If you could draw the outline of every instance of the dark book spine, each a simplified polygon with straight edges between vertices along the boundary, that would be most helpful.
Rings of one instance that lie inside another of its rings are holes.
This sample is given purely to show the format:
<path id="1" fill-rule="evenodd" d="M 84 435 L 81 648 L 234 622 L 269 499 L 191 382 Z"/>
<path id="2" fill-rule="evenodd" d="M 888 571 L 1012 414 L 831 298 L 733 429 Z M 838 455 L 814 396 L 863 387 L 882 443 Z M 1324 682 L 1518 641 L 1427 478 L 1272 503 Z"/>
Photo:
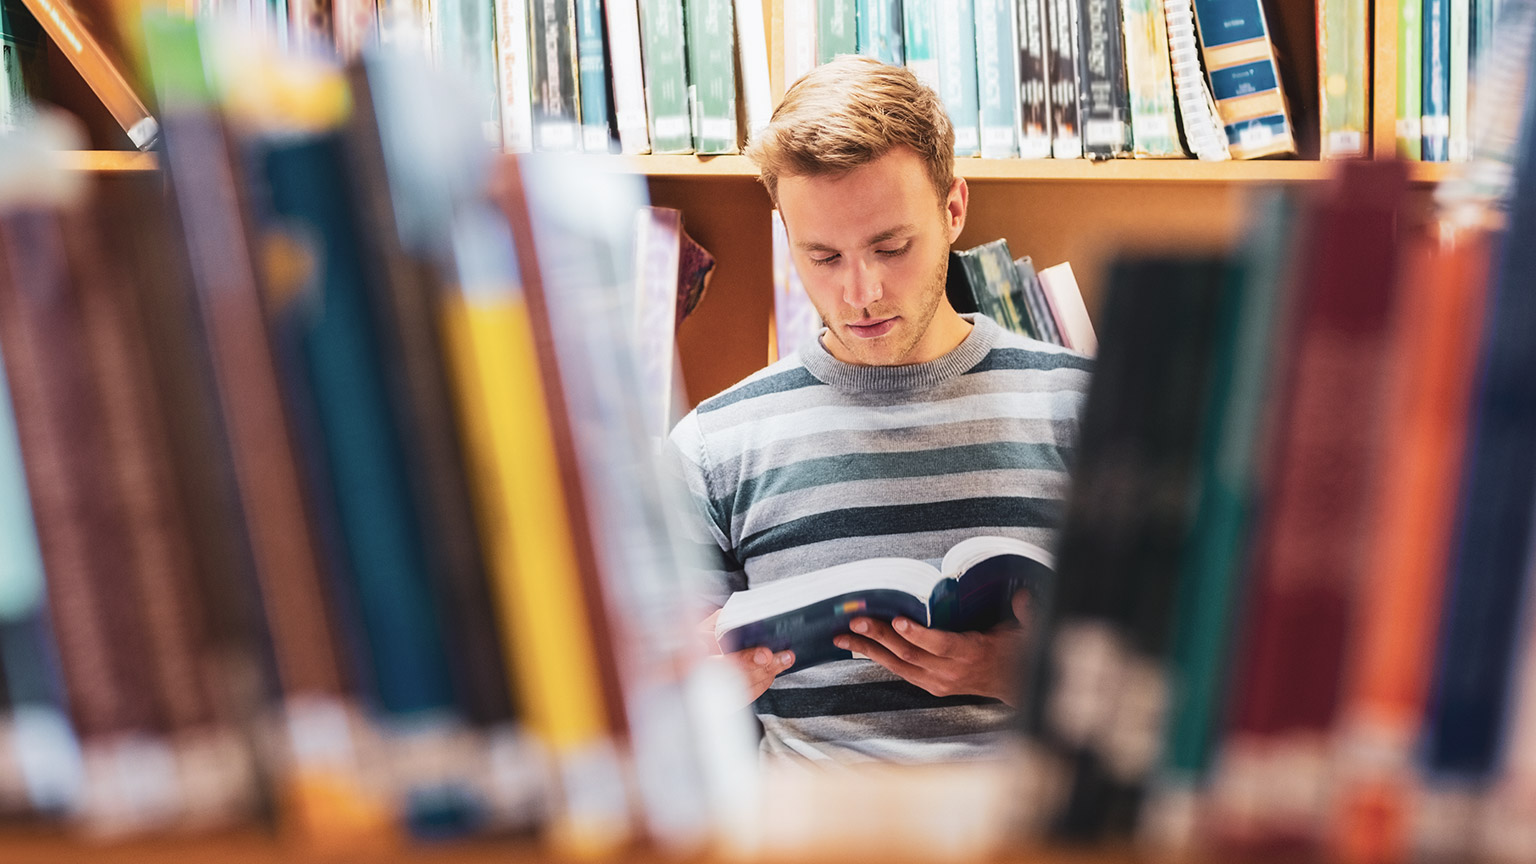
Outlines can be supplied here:
<path id="1" fill-rule="evenodd" d="M 582 118 L 577 75 L 578 54 L 574 0 L 530 0 L 529 19 L 532 48 L 530 53 L 533 102 L 534 146 L 542 150 L 574 150 L 580 147 Z"/>
<path id="2" fill-rule="evenodd" d="M 1046 6 L 1052 0 L 1017 0 L 1019 95 L 1019 148 L 1021 158 L 1048 158 L 1052 153 L 1051 92 L 1050 68 L 1051 58 Z"/>
<path id="3" fill-rule="evenodd" d="M 1080 158 L 1084 154 L 1080 125 L 1079 75 L 1078 59 L 1079 25 L 1077 0 L 1046 0 L 1049 56 L 1047 75 L 1050 89 L 1052 156 L 1059 159 Z"/>
<path id="4" fill-rule="evenodd" d="M 405 470 L 419 505 L 416 510 L 441 604 L 458 704 L 470 722 L 487 725 L 503 722 L 513 716 L 508 680 L 482 552 L 478 540 L 450 384 L 438 322 L 443 317 L 438 286 L 429 263 L 412 258 L 400 243 L 382 140 L 373 111 L 373 99 L 367 76 L 360 66 L 352 77 L 355 108 L 345 141 L 350 192 L 359 219 L 359 233 L 372 246 L 363 263 L 371 270 L 365 284 L 371 292 L 379 359 L 390 387 L 390 402 L 396 424 L 401 431 Z"/>
<path id="5" fill-rule="evenodd" d="M 577 0 L 579 5 L 576 26 L 579 78 L 580 111 L 582 132 L 582 149 L 588 152 L 609 152 L 614 138 L 608 94 L 609 78 L 605 46 L 605 26 L 601 0 Z"/>
<path id="6" fill-rule="evenodd" d="M 1078 66 L 1079 70 L 1082 140 L 1087 157 L 1095 160 L 1121 157 L 1130 154 L 1129 93 L 1126 78 L 1123 31 L 1119 3 L 1115 0 L 1079 0 L 1080 31 Z"/>

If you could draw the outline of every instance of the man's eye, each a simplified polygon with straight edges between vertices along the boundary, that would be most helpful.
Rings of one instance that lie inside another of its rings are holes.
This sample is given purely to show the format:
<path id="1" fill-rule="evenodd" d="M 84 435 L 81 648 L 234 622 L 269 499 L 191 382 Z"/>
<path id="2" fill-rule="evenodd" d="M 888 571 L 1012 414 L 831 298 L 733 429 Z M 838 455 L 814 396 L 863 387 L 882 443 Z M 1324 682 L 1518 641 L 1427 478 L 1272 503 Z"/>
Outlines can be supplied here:
<path id="1" fill-rule="evenodd" d="M 822 266 L 830 264 L 837 260 L 841 255 L 833 255 L 823 258 L 811 257 L 809 260 L 814 264 L 818 266 Z"/>
<path id="2" fill-rule="evenodd" d="M 911 248 L 909 243 L 893 249 L 876 249 L 877 254 L 887 257 L 897 257 L 906 253 Z"/>

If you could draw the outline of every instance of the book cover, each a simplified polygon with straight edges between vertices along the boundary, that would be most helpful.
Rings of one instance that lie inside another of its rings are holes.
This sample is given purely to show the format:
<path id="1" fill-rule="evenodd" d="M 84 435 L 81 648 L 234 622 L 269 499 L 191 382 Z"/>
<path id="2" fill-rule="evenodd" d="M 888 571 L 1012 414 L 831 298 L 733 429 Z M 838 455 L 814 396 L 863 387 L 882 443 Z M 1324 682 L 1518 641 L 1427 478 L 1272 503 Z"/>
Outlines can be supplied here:
<path id="1" fill-rule="evenodd" d="M 1425 161 L 1443 162 L 1449 160 L 1451 7 L 1451 0 L 1424 0 L 1422 11 L 1423 61 L 1421 91 L 1422 100 L 1421 133 L 1421 158 Z"/>
<path id="2" fill-rule="evenodd" d="M 495 0 L 497 49 L 496 56 L 502 148 L 507 152 L 515 153 L 530 152 L 534 147 L 531 64 L 527 0 Z"/>
<path id="3" fill-rule="evenodd" d="M 685 0 L 688 58 L 688 98 L 692 119 L 693 149 L 701 155 L 727 154 L 738 152 L 736 98 L 737 86 L 732 0 Z"/>
<path id="4" fill-rule="evenodd" d="M 960 157 L 978 156 L 980 150 L 980 120 L 978 86 L 977 45 L 975 27 L 975 0 L 955 0 L 954 5 L 936 15 L 935 44 L 939 65 L 940 95 L 955 130 L 955 156 Z"/>
<path id="5" fill-rule="evenodd" d="M 1423 111 L 1423 14 L 1424 0 L 1399 0 L 1396 62 L 1397 66 L 1397 97 L 1396 136 L 1398 157 L 1415 161 L 1421 159 L 1423 138 L 1421 118 Z"/>
<path id="6" fill-rule="evenodd" d="M 904 15 L 903 0 L 857 0 L 858 53 L 877 59 L 883 63 L 900 66 L 906 63 L 903 21 Z"/>
<path id="7" fill-rule="evenodd" d="M 689 103 L 687 65 L 682 0 L 640 0 L 641 27 L 647 108 L 653 152 L 663 154 L 689 153 L 693 151 L 693 135 Z"/>
<path id="8" fill-rule="evenodd" d="M 1065 347 L 1053 316 L 1051 312 L 1037 273 L 1029 256 L 1024 256 L 1014 260 L 1014 266 L 1023 289 L 1025 307 L 1030 317 L 1032 329 L 1040 340 Z"/>
<path id="9" fill-rule="evenodd" d="M 1166 21 L 1161 0 L 1125 0 L 1122 9 L 1126 77 L 1128 86 L 1133 155 L 1137 158 L 1184 157 L 1179 137 Z"/>
<path id="10" fill-rule="evenodd" d="M 578 51 L 576 25 L 576 5 L 582 0 L 530 0 L 529 14 L 534 146 L 536 150 L 579 150 L 582 143 L 582 116 L 578 85 Z"/>
<path id="11" fill-rule="evenodd" d="M 1279 72 L 1273 40 L 1260 0 L 1194 0 L 1193 5 L 1206 72 L 1232 157 L 1242 160 L 1296 152 L 1293 128 Z"/>
<path id="12" fill-rule="evenodd" d="M 614 117 L 622 152 L 629 155 L 650 153 L 650 133 L 647 125 L 645 79 L 643 70 L 639 8 L 635 0 L 610 0 L 604 4 L 614 106 Z"/>
<path id="13" fill-rule="evenodd" d="M 976 308 L 1006 329 L 1018 334 L 1033 337 L 1026 311 L 1014 284 L 1017 280 L 1017 273 L 1005 240 L 999 239 L 974 248 L 955 253 L 973 293 Z"/>
<path id="14" fill-rule="evenodd" d="M 1019 154 L 1022 158 L 1050 158 L 1052 150 L 1051 106 L 1049 69 L 1050 59 L 1046 15 L 1047 0 L 1019 0 L 1017 5 L 1019 118 L 1018 134 Z"/>
<path id="15" fill-rule="evenodd" d="M 974 0 L 977 67 L 977 87 L 980 118 L 980 154 L 982 158 L 1013 158 L 1018 156 L 1017 130 L 1020 110 L 1018 87 L 1016 18 L 1011 0 Z"/>
<path id="16" fill-rule="evenodd" d="M 613 133 L 609 125 L 610 112 L 607 92 L 609 75 L 605 49 L 604 19 L 601 0 L 577 0 L 576 31 L 578 62 L 578 84 L 582 149 L 588 152 L 605 153 L 610 151 Z"/>
<path id="17" fill-rule="evenodd" d="M 818 64 L 824 64 L 841 55 L 858 54 L 858 0 L 815 0 L 818 16 L 817 29 L 817 50 Z"/>
<path id="18" fill-rule="evenodd" d="M 126 76 L 117 60 L 109 56 L 70 0 L 20 0 L 121 127 L 135 146 L 142 150 L 149 150 L 159 137 L 159 125 L 145 106 L 143 99 Z"/>
<path id="19" fill-rule="evenodd" d="M 714 634 L 722 650 L 727 653 L 758 646 L 795 652 L 795 663 L 781 675 L 848 658 L 851 653 L 833 646 L 833 637 L 849 632 L 849 621 L 860 616 L 886 621 L 903 616 L 924 626 L 957 632 L 988 629 L 1014 619 L 1013 596 L 1022 591 L 1033 599 L 1049 589 L 1054 570 L 1053 556 L 1037 546 L 1011 538 L 979 536 L 958 543 L 947 552 L 939 567 L 915 559 L 885 558 L 856 561 L 773 582 L 769 585 L 732 594 L 717 616 Z"/>
<path id="20" fill-rule="evenodd" d="M 1080 126 L 1085 155 L 1090 159 L 1107 159 L 1131 155 L 1130 106 L 1126 75 L 1126 52 L 1120 5 L 1109 0 L 1079 0 L 1080 37 L 1078 58 L 1081 113 Z"/>
<path id="21" fill-rule="evenodd" d="M 1321 154 L 1324 159 L 1365 158 L 1370 142 L 1369 110 L 1370 36 L 1367 0 L 1319 0 L 1317 18 Z"/>
<path id="22" fill-rule="evenodd" d="M 904 47 L 906 65 L 921 82 L 938 93 L 942 92 L 937 47 L 937 22 L 938 0 L 902 0 Z"/>
<path id="23" fill-rule="evenodd" d="M 1073 0 L 1046 0 L 1047 6 L 1048 46 L 1050 58 L 1048 72 L 1050 91 L 1052 142 L 1052 156 L 1059 159 L 1080 158 L 1084 155 L 1080 126 L 1080 75 L 1078 63 L 1079 24 L 1077 3 Z"/>

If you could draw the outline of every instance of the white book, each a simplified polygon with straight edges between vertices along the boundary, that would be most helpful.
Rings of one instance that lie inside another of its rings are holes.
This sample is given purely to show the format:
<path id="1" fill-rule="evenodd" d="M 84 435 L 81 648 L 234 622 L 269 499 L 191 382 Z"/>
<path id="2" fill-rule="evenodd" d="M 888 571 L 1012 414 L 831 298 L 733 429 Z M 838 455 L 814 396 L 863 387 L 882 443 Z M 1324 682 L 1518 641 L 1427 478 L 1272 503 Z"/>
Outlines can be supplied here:
<path id="1" fill-rule="evenodd" d="M 764 24 L 762 0 L 735 0 L 735 19 L 739 68 L 741 79 L 745 114 L 749 141 L 754 140 L 759 132 L 769 124 L 773 108 L 769 75 L 768 50 Z"/>
<path id="2" fill-rule="evenodd" d="M 1188 147 L 1199 159 L 1207 161 L 1222 161 L 1230 159 L 1226 136 L 1200 62 L 1191 0 L 1164 0 L 1163 4 L 1174 80 L 1175 99 Z"/>
<path id="3" fill-rule="evenodd" d="M 782 60 L 784 72 L 784 85 L 786 92 L 799 79 L 817 66 L 817 11 L 816 0 L 783 0 L 784 10 L 784 50 Z"/>
<path id="4" fill-rule="evenodd" d="M 1064 262 L 1037 272 L 1039 279 L 1066 347 L 1089 356 L 1096 354 L 1097 346 L 1096 335 L 1070 263 Z"/>
<path id="5" fill-rule="evenodd" d="M 526 0 L 495 0 L 497 47 L 497 80 L 500 101 L 503 147 L 507 152 L 518 153 L 532 152 L 533 146 L 533 132 L 527 11 Z"/>
<path id="6" fill-rule="evenodd" d="M 616 124 L 622 152 L 631 155 L 649 153 L 651 149 L 646 110 L 639 15 L 636 0 L 610 0 L 604 3 L 609 47 L 610 76 L 612 80 Z"/>

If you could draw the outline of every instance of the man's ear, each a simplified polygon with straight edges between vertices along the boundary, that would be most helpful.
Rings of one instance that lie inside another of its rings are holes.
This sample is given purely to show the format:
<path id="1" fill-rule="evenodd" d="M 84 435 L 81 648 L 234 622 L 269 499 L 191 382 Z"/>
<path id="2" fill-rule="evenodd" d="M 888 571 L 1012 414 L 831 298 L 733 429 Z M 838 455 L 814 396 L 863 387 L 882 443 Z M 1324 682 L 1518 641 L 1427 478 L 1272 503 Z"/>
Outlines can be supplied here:
<path id="1" fill-rule="evenodd" d="M 948 231 L 948 243 L 953 244 L 963 231 L 968 205 L 968 187 L 964 178 L 958 176 L 953 178 L 945 203 L 945 212 Z"/>

